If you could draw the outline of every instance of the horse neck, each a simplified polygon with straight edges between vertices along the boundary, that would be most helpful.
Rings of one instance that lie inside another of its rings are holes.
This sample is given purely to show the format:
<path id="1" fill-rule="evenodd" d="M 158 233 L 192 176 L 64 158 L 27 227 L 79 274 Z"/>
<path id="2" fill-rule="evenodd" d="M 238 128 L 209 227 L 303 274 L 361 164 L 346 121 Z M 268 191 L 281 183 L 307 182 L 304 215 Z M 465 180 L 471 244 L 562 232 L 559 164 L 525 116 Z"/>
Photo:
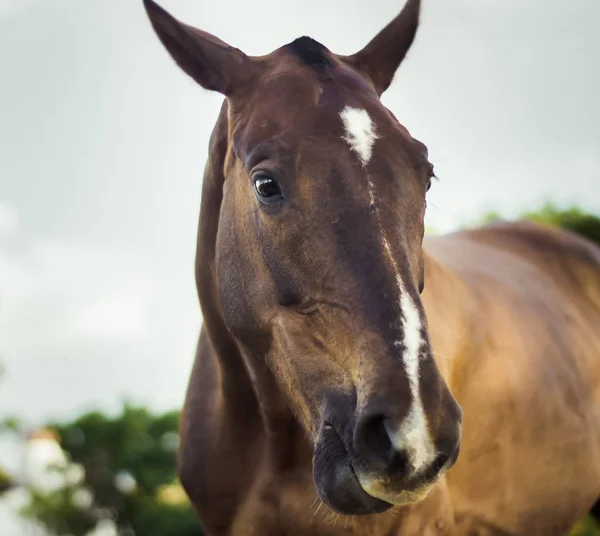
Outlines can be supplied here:
<path id="1" fill-rule="evenodd" d="M 290 432 L 295 420 L 279 389 L 276 381 L 263 356 L 252 355 L 231 333 L 227 328 L 219 301 L 214 264 L 200 254 L 203 260 L 197 267 L 198 290 L 203 319 L 203 327 L 210 342 L 211 351 L 207 357 L 213 360 L 216 371 L 216 381 L 214 386 L 218 391 L 221 411 L 225 412 L 228 420 L 236 421 L 254 419 L 260 421 L 262 430 L 267 435 L 277 439 L 275 443 L 284 446 L 283 438 L 291 436 Z"/>
<path id="2" fill-rule="evenodd" d="M 429 251 L 423 247 L 423 253 L 425 272 L 425 286 L 421 297 L 427 318 L 428 330 L 432 346 L 433 354 L 441 374 L 453 391 L 458 387 L 456 379 L 460 377 L 462 368 L 465 364 L 465 360 L 473 350 L 469 345 L 473 344 L 477 335 L 471 312 L 474 297 L 462 277 L 443 261 L 443 257 L 438 256 L 435 251 Z"/>

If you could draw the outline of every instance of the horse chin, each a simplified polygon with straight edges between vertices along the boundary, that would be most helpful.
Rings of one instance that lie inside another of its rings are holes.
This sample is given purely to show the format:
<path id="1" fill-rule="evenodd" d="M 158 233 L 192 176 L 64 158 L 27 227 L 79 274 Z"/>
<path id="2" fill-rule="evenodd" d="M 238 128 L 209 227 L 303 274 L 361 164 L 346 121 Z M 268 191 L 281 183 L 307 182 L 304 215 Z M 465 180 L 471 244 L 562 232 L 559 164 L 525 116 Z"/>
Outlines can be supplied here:
<path id="1" fill-rule="evenodd" d="M 393 505 L 367 493 L 359 481 L 352 465 L 347 451 L 340 437 L 332 429 L 331 432 L 323 434 L 315 448 L 313 463 L 313 477 L 321 500 L 333 510 L 344 515 L 365 515 L 381 513 L 390 509 Z"/>
<path id="2" fill-rule="evenodd" d="M 388 488 L 379 481 L 367 479 L 365 480 L 359 478 L 361 485 L 366 492 L 373 497 L 377 498 L 394 506 L 409 506 L 420 502 L 425 499 L 433 488 L 433 485 L 426 485 L 413 490 L 402 490 L 398 491 Z"/>

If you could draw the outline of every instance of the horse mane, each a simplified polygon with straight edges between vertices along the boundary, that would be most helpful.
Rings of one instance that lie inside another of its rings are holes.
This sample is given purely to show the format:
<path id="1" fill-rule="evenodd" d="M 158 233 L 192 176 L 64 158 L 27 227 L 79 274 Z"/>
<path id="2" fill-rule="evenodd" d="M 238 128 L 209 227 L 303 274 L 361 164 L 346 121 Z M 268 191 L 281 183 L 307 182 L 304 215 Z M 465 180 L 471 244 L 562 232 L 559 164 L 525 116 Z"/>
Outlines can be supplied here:
<path id="1" fill-rule="evenodd" d="M 313 69 L 319 74 L 324 74 L 329 68 L 333 67 L 329 51 L 325 46 L 312 38 L 307 36 L 302 36 L 285 46 L 298 58 L 304 63 Z"/>

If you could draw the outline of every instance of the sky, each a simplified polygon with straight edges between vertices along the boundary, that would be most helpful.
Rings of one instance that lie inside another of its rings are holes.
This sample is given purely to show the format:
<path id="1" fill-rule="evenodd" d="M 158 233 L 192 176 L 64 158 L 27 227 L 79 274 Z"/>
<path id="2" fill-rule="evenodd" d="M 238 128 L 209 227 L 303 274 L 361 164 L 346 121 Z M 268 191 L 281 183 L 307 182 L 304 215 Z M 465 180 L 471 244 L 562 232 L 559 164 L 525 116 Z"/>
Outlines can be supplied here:
<path id="1" fill-rule="evenodd" d="M 154 36 L 140 0 L 0 0 L 0 358 L 7 371 L 0 381 L 0 413 L 17 413 L 33 424 L 52 418 L 69 418 L 86 409 L 117 410 L 124 397 L 162 411 L 181 406 L 201 320 L 192 274 L 202 178 L 210 134 L 223 97 L 203 90 L 179 70 Z M 427 224 L 447 232 L 493 208 L 511 217 L 550 199 L 565 207 L 573 203 L 600 214 L 600 31 L 600 3 L 596 0 L 425 0 L 421 27 L 413 47 L 383 101 L 414 136 L 426 143 L 439 180 L 430 191 Z M 341 55 L 357 51 L 403 7 L 400 0 L 269 0 L 214 2 L 195 0 L 162 0 L 162 5 L 180 18 L 253 55 L 265 54 L 301 35 L 310 35 Z"/>

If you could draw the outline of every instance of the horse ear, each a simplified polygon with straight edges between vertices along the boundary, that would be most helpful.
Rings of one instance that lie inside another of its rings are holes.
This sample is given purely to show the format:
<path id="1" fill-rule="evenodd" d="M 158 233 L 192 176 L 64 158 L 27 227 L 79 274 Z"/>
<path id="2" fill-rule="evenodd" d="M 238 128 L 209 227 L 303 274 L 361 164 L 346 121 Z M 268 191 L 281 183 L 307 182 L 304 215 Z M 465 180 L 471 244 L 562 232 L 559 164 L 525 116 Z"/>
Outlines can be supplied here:
<path id="1" fill-rule="evenodd" d="M 152 0 L 143 0 L 146 10 L 155 32 L 166 49 L 178 65 L 199 84 L 206 89 L 216 91 L 229 97 L 245 84 L 255 74 L 256 66 L 252 59 L 239 50 L 230 46 L 213 35 L 182 23 L 157 4 Z"/>
<path id="2" fill-rule="evenodd" d="M 370 78 L 378 94 L 381 95 L 390 85 L 397 69 L 407 53 L 414 39 L 419 24 L 420 6 L 420 0 L 408 0 L 400 14 L 382 30 L 361 50 L 355 54 L 345 58 L 352 66 Z"/>

